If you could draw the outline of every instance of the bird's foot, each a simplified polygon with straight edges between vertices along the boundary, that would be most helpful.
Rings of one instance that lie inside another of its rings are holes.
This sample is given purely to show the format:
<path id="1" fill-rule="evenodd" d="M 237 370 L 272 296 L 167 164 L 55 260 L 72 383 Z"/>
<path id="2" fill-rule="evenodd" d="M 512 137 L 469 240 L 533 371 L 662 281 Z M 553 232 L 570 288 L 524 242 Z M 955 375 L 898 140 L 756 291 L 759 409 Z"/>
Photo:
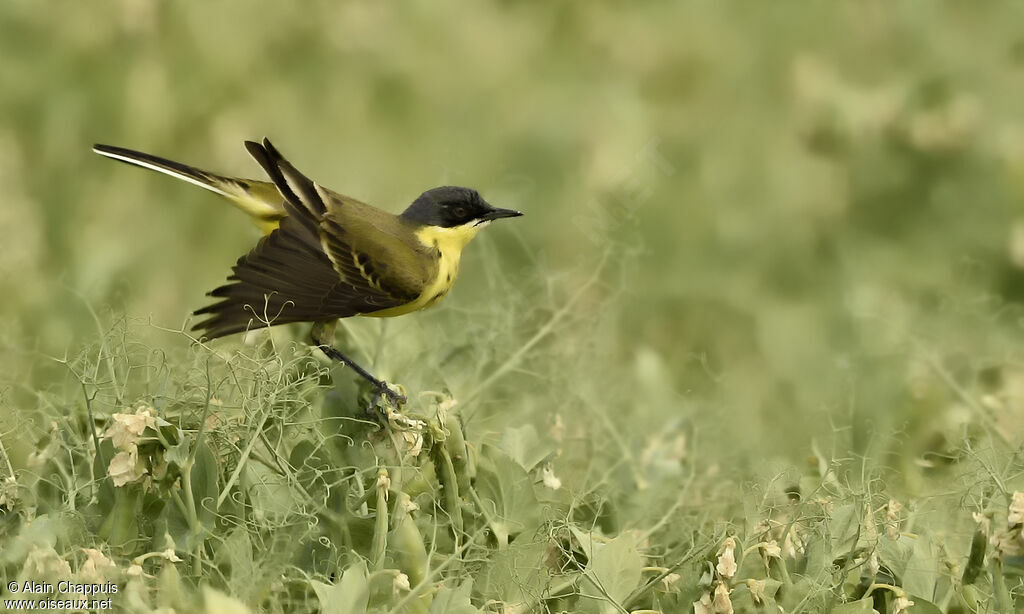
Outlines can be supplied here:
<path id="1" fill-rule="evenodd" d="M 385 381 L 381 380 L 373 385 L 373 391 L 370 397 L 366 412 L 371 419 L 377 422 L 383 427 L 389 425 L 400 430 L 406 430 L 410 428 L 409 420 L 401 412 L 401 408 L 407 401 L 407 397 L 399 391 L 391 388 Z"/>
<path id="2" fill-rule="evenodd" d="M 380 379 L 375 385 L 375 390 L 371 398 L 371 407 L 377 407 L 382 399 L 386 398 L 389 404 L 396 409 L 398 409 L 407 402 L 407 397 L 396 390 L 390 387 L 388 383 Z"/>

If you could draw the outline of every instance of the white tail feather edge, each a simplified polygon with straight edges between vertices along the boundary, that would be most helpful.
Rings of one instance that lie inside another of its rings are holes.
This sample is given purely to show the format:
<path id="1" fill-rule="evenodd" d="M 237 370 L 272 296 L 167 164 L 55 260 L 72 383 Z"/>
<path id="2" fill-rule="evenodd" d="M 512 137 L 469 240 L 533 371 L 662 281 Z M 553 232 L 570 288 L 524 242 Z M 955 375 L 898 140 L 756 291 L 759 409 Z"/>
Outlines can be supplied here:
<path id="1" fill-rule="evenodd" d="M 229 198 L 236 197 L 207 183 L 204 183 L 194 178 L 176 171 L 132 157 L 119 155 L 114 153 L 93 148 L 94 152 L 107 157 L 159 172 L 203 188 Z"/>

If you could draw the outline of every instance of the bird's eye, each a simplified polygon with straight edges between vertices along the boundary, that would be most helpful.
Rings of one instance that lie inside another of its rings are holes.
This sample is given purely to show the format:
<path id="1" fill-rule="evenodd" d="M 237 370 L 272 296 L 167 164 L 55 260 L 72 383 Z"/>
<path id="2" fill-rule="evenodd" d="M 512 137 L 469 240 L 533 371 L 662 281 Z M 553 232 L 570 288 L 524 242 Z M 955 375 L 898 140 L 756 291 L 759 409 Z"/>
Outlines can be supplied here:
<path id="1" fill-rule="evenodd" d="M 462 218 L 466 216 L 467 211 L 465 207 L 460 206 L 453 209 L 452 214 L 457 218 Z"/>

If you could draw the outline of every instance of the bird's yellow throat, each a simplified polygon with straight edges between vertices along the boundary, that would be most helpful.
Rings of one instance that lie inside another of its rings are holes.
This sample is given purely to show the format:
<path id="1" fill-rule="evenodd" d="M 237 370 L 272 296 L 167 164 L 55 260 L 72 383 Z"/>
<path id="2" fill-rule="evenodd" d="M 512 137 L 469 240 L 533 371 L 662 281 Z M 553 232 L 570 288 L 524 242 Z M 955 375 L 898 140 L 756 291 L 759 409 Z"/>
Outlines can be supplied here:
<path id="1" fill-rule="evenodd" d="M 377 317 L 391 317 L 405 314 L 434 305 L 442 299 L 450 289 L 458 274 L 461 255 L 463 249 L 489 221 L 478 223 L 471 223 L 454 227 L 426 226 L 414 232 L 423 245 L 439 250 L 438 273 L 434 280 L 428 284 L 417 298 L 409 303 L 385 310 L 365 314 L 363 315 Z"/>

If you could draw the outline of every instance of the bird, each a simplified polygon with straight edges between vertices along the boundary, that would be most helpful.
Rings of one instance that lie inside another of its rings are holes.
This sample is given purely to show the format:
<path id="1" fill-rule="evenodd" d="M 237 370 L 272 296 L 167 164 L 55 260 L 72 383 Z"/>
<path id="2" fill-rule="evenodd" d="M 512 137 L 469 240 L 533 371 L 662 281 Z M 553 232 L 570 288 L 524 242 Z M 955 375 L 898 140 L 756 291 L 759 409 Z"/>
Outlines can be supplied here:
<path id="1" fill-rule="evenodd" d="M 395 317 L 433 306 L 446 296 L 457 277 L 462 251 L 480 230 L 496 220 L 524 215 L 520 211 L 490 206 L 475 189 L 445 185 L 424 191 L 400 214 L 393 214 L 321 186 L 296 169 L 266 137 L 261 142 L 245 141 L 247 151 L 266 173 L 268 181 L 225 176 L 135 150 L 100 144 L 93 145 L 93 151 L 109 158 L 169 175 L 219 194 L 247 213 L 264 233 L 257 245 L 238 259 L 225 283 L 207 294 L 218 300 L 193 312 L 202 318 L 192 329 L 207 341 L 252 329 L 298 322 L 312 322 L 311 342 L 331 358 L 351 368 L 374 387 L 376 399 L 384 396 L 396 407 L 406 402 L 406 397 L 331 345 L 337 320 L 354 316 Z"/>

